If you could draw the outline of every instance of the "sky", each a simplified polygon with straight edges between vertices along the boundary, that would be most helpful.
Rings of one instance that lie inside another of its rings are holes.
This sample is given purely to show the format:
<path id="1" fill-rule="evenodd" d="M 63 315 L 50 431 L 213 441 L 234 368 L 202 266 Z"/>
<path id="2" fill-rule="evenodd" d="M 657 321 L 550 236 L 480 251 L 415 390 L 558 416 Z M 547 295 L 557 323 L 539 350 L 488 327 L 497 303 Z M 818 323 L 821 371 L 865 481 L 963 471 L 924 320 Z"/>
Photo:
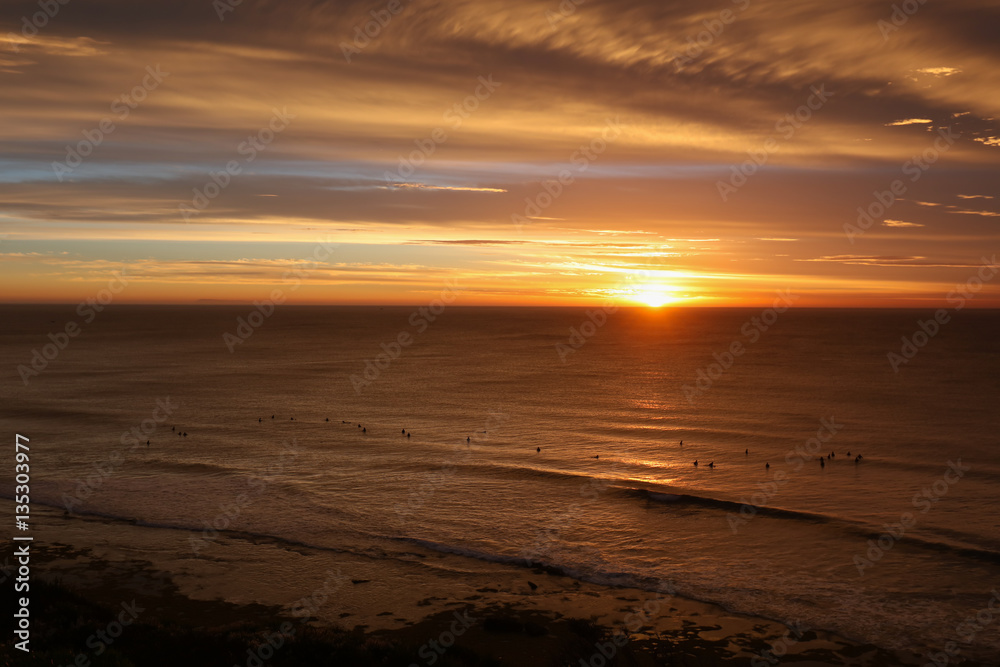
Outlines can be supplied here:
<path id="1" fill-rule="evenodd" d="M 15 0 L 0 6 L 0 302 L 78 302 L 101 292 L 123 271 L 128 283 L 114 297 L 119 303 L 249 303 L 278 291 L 291 304 L 424 304 L 457 284 L 463 305 L 619 305 L 764 306 L 788 290 L 806 307 L 940 307 L 959 285 L 970 295 L 968 306 L 1000 307 L 1000 280 L 991 276 L 1000 244 L 1000 4 L 986 1 L 750 0 L 699 2 L 647 0 L 387 0 L 348 2 L 271 0 Z"/>

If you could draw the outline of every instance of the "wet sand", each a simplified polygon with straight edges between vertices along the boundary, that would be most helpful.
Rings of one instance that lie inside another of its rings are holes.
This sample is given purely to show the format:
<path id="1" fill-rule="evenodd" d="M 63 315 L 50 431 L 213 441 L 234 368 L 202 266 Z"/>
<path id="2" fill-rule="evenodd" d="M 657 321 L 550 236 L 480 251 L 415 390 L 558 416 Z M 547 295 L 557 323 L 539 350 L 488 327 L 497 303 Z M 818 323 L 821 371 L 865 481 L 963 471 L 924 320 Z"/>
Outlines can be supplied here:
<path id="1" fill-rule="evenodd" d="M 338 656 L 341 664 L 431 665 L 489 665 L 544 667 L 556 665 L 843 665 L 878 666 L 922 664 L 917 656 L 903 656 L 824 633 L 729 613 L 723 609 L 660 592 L 598 586 L 540 569 L 518 569 L 513 576 L 494 578 L 460 596 L 445 581 L 426 576 L 392 579 L 397 605 L 389 604 L 384 596 L 365 594 L 381 583 L 371 576 L 318 581 L 312 593 L 287 604 L 234 601 L 230 597 L 188 593 L 189 584 L 177 585 L 186 576 L 160 568 L 151 561 L 104 543 L 87 546 L 35 543 L 35 570 L 41 580 L 56 583 L 61 594 L 75 594 L 98 608 L 116 610 L 122 602 L 137 599 L 144 610 L 140 622 L 173 635 L 169 645 L 194 632 L 203 655 L 220 650 L 232 664 L 253 664 L 251 651 L 266 637 L 291 626 L 292 632 L 267 665 L 300 664 L 302 650 Z M 231 584 L 251 592 L 258 583 L 236 569 Z M 222 568 L 232 565 L 221 551 L 211 560 Z M 42 631 L 34 647 L 43 648 L 47 639 Z M 46 628 L 45 610 L 38 613 L 39 627 Z M 60 636 L 60 629 L 49 627 L 49 639 Z M 172 656 L 197 665 L 198 657 Z"/>

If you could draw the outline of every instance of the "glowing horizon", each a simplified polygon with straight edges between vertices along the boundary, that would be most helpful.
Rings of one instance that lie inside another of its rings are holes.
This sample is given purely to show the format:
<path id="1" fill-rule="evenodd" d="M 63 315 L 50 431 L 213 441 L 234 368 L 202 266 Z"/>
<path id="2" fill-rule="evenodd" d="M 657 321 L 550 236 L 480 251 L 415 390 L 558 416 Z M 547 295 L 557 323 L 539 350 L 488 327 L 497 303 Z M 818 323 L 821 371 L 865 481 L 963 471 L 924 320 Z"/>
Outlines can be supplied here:
<path id="1" fill-rule="evenodd" d="M 777 291 L 792 289 L 803 307 L 939 307 L 994 259 L 999 244 L 1000 62 L 989 27 L 1000 18 L 991 3 L 969 0 L 946 6 L 923 5 L 898 26 L 884 4 L 865 0 L 834 9 L 826 3 L 720 2 L 695 8 L 679 3 L 432 0 L 405 5 L 378 29 L 369 25 L 380 3 L 273 4 L 247 0 L 224 11 L 205 1 L 133 4 L 99 0 L 100 11 L 70 2 L 32 32 L 37 3 L 15 1 L 0 12 L 0 73 L 11 91 L 0 103 L 6 122 L 0 129 L 0 303 L 78 302 L 92 296 L 123 267 L 131 278 L 115 303 L 247 303 L 289 286 L 288 271 L 300 272 L 289 304 L 425 304 L 450 280 L 459 280 L 463 305 L 593 305 L 606 301 L 653 308 L 768 305 Z M 1000 307 L 1000 282 L 989 278 L 967 307 Z M 324 245 L 336 246 L 320 261 L 313 252 Z M 367 25 L 374 37 L 355 39 Z"/>

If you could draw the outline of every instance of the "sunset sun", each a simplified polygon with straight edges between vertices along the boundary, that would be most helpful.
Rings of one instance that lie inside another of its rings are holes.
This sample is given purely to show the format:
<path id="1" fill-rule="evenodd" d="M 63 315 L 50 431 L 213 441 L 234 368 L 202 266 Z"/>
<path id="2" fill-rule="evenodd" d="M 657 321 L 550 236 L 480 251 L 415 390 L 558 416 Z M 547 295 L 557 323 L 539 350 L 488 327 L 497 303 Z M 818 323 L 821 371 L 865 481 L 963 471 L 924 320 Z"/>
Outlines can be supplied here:
<path id="1" fill-rule="evenodd" d="M 658 308 L 669 303 L 676 301 L 676 297 L 671 293 L 668 287 L 650 286 L 643 288 L 635 293 L 633 298 L 647 306 L 653 308 Z"/>

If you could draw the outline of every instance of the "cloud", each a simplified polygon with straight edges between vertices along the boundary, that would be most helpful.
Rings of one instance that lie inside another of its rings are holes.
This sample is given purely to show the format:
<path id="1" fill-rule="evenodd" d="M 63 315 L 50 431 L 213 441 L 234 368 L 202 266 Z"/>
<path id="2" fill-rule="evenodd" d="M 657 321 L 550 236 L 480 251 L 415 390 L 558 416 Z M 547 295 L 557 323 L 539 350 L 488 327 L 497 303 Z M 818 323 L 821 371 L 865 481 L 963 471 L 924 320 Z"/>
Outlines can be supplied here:
<path id="1" fill-rule="evenodd" d="M 873 230 L 864 240 L 871 257 L 910 256 L 945 264 L 993 239 L 986 211 L 943 208 L 959 192 L 990 192 L 995 186 L 996 109 L 1000 108 L 1000 7 L 981 0 L 930 3 L 886 41 L 876 23 L 889 17 L 889 7 L 863 0 L 694 4 L 671 0 L 587 0 L 560 21 L 548 19 L 561 5 L 524 0 L 422 0 L 405 6 L 347 62 L 343 50 L 372 18 L 372 2 L 242 0 L 221 22 L 208 0 L 92 0 L 66 3 L 37 35 L 0 45 L 0 67 L 13 92 L 0 98 L 0 230 L 22 240 L 65 244 L 78 239 L 117 249 L 111 256 L 142 258 L 150 241 L 192 241 L 219 257 L 225 244 L 241 240 L 300 241 L 324 232 L 393 256 L 392 267 L 433 265 L 444 256 L 463 266 L 497 260 L 510 272 L 513 255 L 526 255 L 547 280 L 563 261 L 594 267 L 672 252 L 691 274 L 716 274 L 781 249 L 792 255 L 778 266 L 756 266 L 745 274 L 763 282 L 796 260 L 841 255 L 843 222 L 900 174 L 900 165 L 928 149 L 931 128 L 946 121 L 962 137 L 920 180 L 920 202 L 899 203 L 891 215 L 925 226 L 904 234 Z M 292 124 L 240 171 L 203 212 L 185 225 L 177 207 L 240 155 L 239 146 L 262 128 L 276 106 L 297 115 Z M 778 147 L 729 204 L 719 200 L 715 185 L 776 136 Z M 125 117 L 112 112 L 113 103 L 142 82 L 146 66 L 159 65 L 172 74 Z M 106 117 L 116 124 L 62 183 L 55 180 L 51 163 L 65 160 Z M 574 181 L 518 231 L 510 221 L 565 171 Z M 37 0 L 12 0 L 0 6 L 0 22 L 12 31 L 38 9 Z M 816 85 L 833 95 L 788 137 L 778 130 L 805 107 Z M 417 148 L 427 149 L 410 182 L 389 185 L 384 178 Z M 222 280 L 242 280 L 237 271 L 274 271 L 274 266 L 207 264 Z M 746 6 L 716 35 L 702 36 L 722 10 Z M 200 267 L 170 259 L 173 274 L 203 275 Z M 501 83 L 488 97 L 477 96 L 480 76 Z M 797 266 L 797 270 L 835 272 L 839 261 Z M 623 131 L 612 141 L 601 134 L 618 117 Z M 926 264 L 913 263 L 907 278 L 915 281 Z M 603 244 L 620 236 L 650 243 Z M 378 272 L 357 268 L 354 279 Z"/>
<path id="2" fill-rule="evenodd" d="M 1000 213 L 991 211 L 981 210 L 959 209 L 949 211 L 950 213 L 966 215 L 972 215 L 986 217 L 1000 217 Z"/>
<path id="3" fill-rule="evenodd" d="M 441 186 L 430 185 L 419 183 L 394 183 L 387 186 L 383 186 L 387 189 L 405 189 L 428 190 L 458 191 L 469 192 L 498 193 L 505 193 L 509 191 L 501 188 L 477 187 Z"/>
<path id="4" fill-rule="evenodd" d="M 853 255 L 837 255 L 795 261 L 825 262 L 854 265 L 907 268 L 911 267 L 932 268 L 956 268 L 977 267 L 981 266 L 981 262 L 943 262 L 919 256 L 875 256 Z"/>
<path id="5" fill-rule="evenodd" d="M 908 227 L 924 227 L 925 225 L 916 223 L 901 221 L 902 220 L 885 219 L 882 223 L 883 226 L 899 228 Z"/>
<path id="6" fill-rule="evenodd" d="M 886 124 L 886 126 L 904 126 L 914 124 L 929 124 L 933 122 L 931 119 L 917 118 L 912 118 L 908 119 L 899 120 Z"/>
<path id="7" fill-rule="evenodd" d="M 929 67 L 916 70 L 916 72 L 938 76 L 951 76 L 960 73 L 960 69 L 949 67 Z"/>

